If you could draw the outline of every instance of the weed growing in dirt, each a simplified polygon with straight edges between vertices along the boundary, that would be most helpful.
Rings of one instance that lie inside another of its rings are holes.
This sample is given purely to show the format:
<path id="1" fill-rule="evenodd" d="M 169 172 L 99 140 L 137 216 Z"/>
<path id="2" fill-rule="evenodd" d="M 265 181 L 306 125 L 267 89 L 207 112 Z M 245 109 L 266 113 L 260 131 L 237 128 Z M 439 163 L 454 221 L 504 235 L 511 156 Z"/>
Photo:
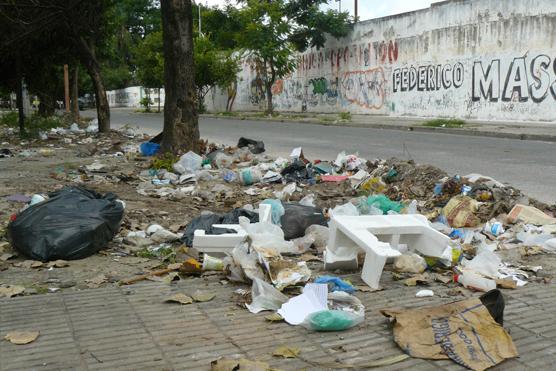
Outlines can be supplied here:
<path id="1" fill-rule="evenodd" d="M 429 120 L 423 123 L 423 126 L 431 127 L 452 128 L 461 128 L 465 126 L 466 122 L 462 120 L 458 119 L 432 119 L 434 120 Z"/>

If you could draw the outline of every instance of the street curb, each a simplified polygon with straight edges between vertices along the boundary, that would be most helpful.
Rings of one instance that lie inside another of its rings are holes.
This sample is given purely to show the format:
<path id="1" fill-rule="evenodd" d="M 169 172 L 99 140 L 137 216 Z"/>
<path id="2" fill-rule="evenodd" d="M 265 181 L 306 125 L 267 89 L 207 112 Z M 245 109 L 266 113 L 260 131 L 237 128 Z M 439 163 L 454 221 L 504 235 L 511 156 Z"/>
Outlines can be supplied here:
<path id="1" fill-rule="evenodd" d="M 220 119 L 231 119 L 241 121 L 249 120 L 254 121 L 263 121 L 275 123 L 282 123 L 286 122 L 290 123 L 309 124 L 328 126 L 369 128 L 378 129 L 407 131 L 424 132 L 432 132 L 446 134 L 469 136 L 476 136 L 500 138 L 519 140 L 541 141 L 552 142 L 556 142 L 556 135 L 536 134 L 503 133 L 494 131 L 484 131 L 469 129 L 446 128 L 436 127 L 428 127 L 416 125 L 380 124 L 366 124 L 350 122 L 344 122 L 340 123 L 334 122 L 324 122 L 319 120 L 315 120 L 311 118 L 305 119 L 299 119 L 255 117 L 244 116 L 240 117 L 234 116 L 226 116 L 215 114 L 200 114 L 201 117 Z"/>

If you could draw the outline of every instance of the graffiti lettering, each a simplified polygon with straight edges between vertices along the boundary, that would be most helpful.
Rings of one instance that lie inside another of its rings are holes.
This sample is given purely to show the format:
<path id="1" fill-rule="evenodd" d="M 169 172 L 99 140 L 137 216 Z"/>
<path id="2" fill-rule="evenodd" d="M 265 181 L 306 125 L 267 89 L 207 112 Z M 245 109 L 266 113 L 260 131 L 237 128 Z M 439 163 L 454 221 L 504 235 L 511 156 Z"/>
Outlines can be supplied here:
<path id="1" fill-rule="evenodd" d="M 556 57 L 553 62 L 548 55 L 541 54 L 531 59 L 528 70 L 526 56 L 518 57 L 513 58 L 506 72 L 503 87 L 501 84 L 501 63 L 499 59 L 495 59 L 490 62 L 485 70 L 481 61 L 475 61 L 473 66 L 472 87 L 472 100 L 476 102 L 482 99 L 492 102 L 497 102 L 500 100 L 504 102 L 527 102 L 530 98 L 534 103 L 539 103 L 545 100 L 550 93 L 555 100 L 556 98 Z M 553 63 L 553 76 L 551 76 L 550 68 L 551 63 Z"/>
<path id="2" fill-rule="evenodd" d="M 457 88 L 462 86 L 464 78 L 464 69 L 463 64 L 459 62 L 453 65 L 433 65 L 414 67 L 414 66 L 395 69 L 392 75 L 393 86 L 392 90 L 394 93 L 412 91 L 416 89 L 418 91 L 433 91 L 443 89 L 448 89 L 452 87 Z"/>
<path id="3" fill-rule="evenodd" d="M 378 67 L 370 70 L 348 72 L 344 74 L 341 84 L 342 93 L 342 97 L 347 101 L 369 109 L 381 109 L 384 103 L 385 77 L 382 67 Z"/>

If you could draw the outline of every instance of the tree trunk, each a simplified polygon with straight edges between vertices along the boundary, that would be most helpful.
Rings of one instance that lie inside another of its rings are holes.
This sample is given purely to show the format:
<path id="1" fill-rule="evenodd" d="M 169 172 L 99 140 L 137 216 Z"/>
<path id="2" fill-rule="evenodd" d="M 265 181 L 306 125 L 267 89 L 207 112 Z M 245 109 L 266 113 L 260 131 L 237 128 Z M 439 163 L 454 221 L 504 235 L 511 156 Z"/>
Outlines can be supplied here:
<path id="1" fill-rule="evenodd" d="M 78 121 L 80 118 L 79 108 L 78 95 L 78 73 L 79 75 L 78 65 L 76 65 L 72 68 L 71 83 L 70 89 L 71 91 L 71 103 L 73 118 L 74 121 Z"/>
<path id="2" fill-rule="evenodd" d="M 267 108 L 265 113 L 268 115 L 272 115 L 273 113 L 273 101 L 272 87 L 272 83 L 268 82 L 265 82 Z"/>
<path id="3" fill-rule="evenodd" d="M 160 98 L 160 94 L 161 88 L 158 88 L 158 107 L 157 112 L 160 112 L 161 105 Z"/>
<path id="4" fill-rule="evenodd" d="M 198 117 L 194 76 L 192 14 L 191 0 L 165 0 L 161 2 L 163 33 L 163 43 L 165 59 L 165 95 L 163 139 L 161 144 L 162 152 L 180 153 L 191 150 L 195 152 L 199 152 L 199 141 L 200 137 L 198 123 Z"/>
<path id="5" fill-rule="evenodd" d="M 86 68 L 88 73 L 92 80 L 95 91 L 95 96 L 98 122 L 99 128 L 99 132 L 106 133 L 110 131 L 110 111 L 105 88 L 102 78 L 100 65 L 96 59 L 93 47 L 89 46 L 84 38 L 78 35 L 79 55 L 82 63 Z"/>
<path id="6" fill-rule="evenodd" d="M 55 93 L 51 94 L 47 93 L 39 92 L 38 95 L 40 102 L 38 112 L 42 117 L 49 117 L 55 114 L 56 104 Z"/>

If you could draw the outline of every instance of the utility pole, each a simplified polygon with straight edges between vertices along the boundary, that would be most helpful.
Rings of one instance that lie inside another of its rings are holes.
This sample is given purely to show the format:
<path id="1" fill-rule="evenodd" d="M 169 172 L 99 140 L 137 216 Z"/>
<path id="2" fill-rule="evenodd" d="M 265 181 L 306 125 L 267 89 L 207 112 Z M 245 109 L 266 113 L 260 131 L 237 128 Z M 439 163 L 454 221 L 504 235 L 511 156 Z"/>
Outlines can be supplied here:
<path id="1" fill-rule="evenodd" d="M 64 82 L 65 102 L 65 112 L 68 113 L 70 112 L 70 103 L 69 82 L 69 76 L 68 65 L 64 63 Z"/>
<path id="2" fill-rule="evenodd" d="M 198 8 L 198 14 L 199 30 L 199 35 L 202 35 L 202 30 L 201 11 L 201 1 L 199 1 Z"/>
<path id="3" fill-rule="evenodd" d="M 342 0 L 336 0 L 336 2 L 339 2 L 339 12 L 342 12 L 342 8 L 341 3 Z"/>
<path id="4" fill-rule="evenodd" d="M 358 0 L 354 0 L 354 10 L 355 22 L 359 21 L 358 20 Z"/>

